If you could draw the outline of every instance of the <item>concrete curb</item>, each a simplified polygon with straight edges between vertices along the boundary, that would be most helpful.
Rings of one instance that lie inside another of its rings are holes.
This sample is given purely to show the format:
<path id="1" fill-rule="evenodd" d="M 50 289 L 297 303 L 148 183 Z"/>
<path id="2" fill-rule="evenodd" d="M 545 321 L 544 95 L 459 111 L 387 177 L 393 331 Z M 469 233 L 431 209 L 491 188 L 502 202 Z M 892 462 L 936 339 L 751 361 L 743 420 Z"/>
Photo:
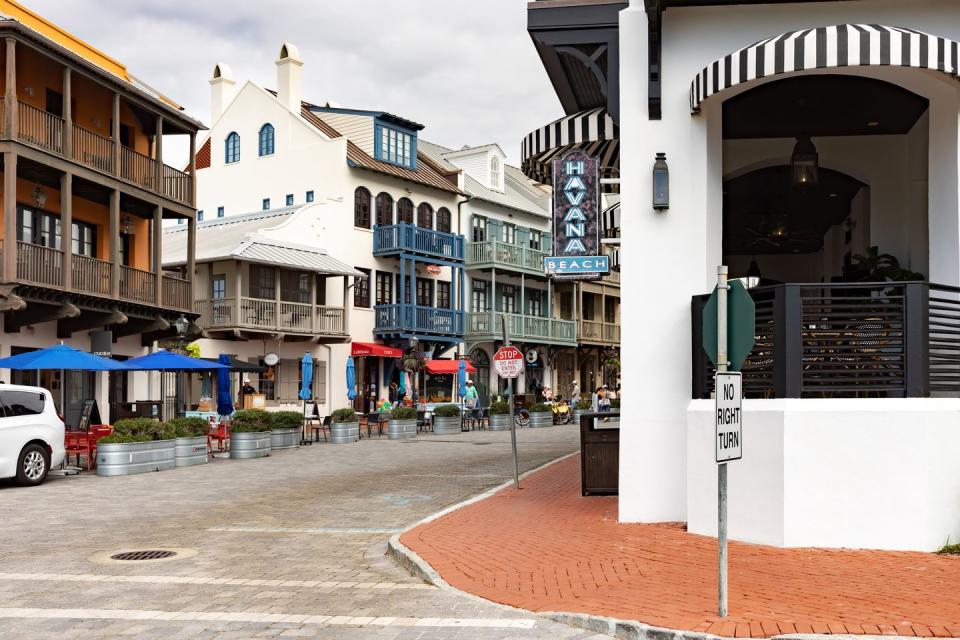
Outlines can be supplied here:
<path id="1" fill-rule="evenodd" d="M 555 622 L 624 640 L 730 640 L 726 637 L 705 633 L 657 627 L 640 622 L 580 613 L 562 612 L 532 612 L 489 600 L 451 586 L 423 558 L 400 542 L 400 537 L 416 527 L 433 521 L 448 514 L 490 497 L 513 484 L 511 480 L 435 513 L 405 528 L 401 533 L 391 536 L 387 544 L 387 554 L 413 575 L 439 588 L 455 592 L 463 596 L 512 611 L 539 616 Z M 890 636 L 802 634 L 772 636 L 770 640 L 909 640 L 902 636 Z M 560 457 L 522 474 L 521 479 L 579 453 L 579 451 Z"/>

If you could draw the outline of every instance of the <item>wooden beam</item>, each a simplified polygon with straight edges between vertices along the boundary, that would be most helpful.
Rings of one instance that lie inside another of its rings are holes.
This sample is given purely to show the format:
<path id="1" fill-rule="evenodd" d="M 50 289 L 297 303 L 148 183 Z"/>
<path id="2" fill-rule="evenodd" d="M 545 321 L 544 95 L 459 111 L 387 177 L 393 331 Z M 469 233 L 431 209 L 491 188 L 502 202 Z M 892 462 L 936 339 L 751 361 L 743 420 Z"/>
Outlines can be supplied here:
<path id="1" fill-rule="evenodd" d="M 6 41 L 5 95 L 4 100 L 5 104 L 4 127 L 6 133 L 6 137 L 13 139 L 17 131 L 18 101 L 16 90 L 17 85 L 16 72 L 16 39 L 7 36 Z"/>
<path id="2" fill-rule="evenodd" d="M 72 75 L 70 66 L 65 66 L 63 72 L 63 79 L 62 84 L 63 92 L 63 115 L 64 119 L 63 148 L 64 155 L 68 158 L 73 158 L 73 124 L 72 101 Z"/>
<path id="3" fill-rule="evenodd" d="M 162 211 L 161 207 L 155 205 L 152 225 L 152 235 L 153 245 L 151 249 L 153 270 L 155 275 L 155 303 L 158 308 L 163 306 L 162 258 L 162 236 L 163 232 Z"/>
<path id="4" fill-rule="evenodd" d="M 62 266 L 62 276 L 64 289 L 70 291 L 73 287 L 72 259 L 73 255 L 72 238 L 72 174 L 68 172 L 61 174 L 60 182 L 61 232 Z"/>
<path id="5" fill-rule="evenodd" d="M 6 332 L 18 332 L 21 327 L 69 318 L 75 318 L 81 314 L 81 310 L 65 298 L 60 304 L 28 304 L 25 309 L 17 312 L 4 314 Z"/>
<path id="6" fill-rule="evenodd" d="M 127 324 L 128 317 L 116 308 L 116 306 L 106 311 L 98 311 L 84 310 L 76 316 L 69 317 L 58 320 L 57 327 L 57 338 L 70 338 L 73 333 L 104 328 L 110 326 Z"/>
<path id="7" fill-rule="evenodd" d="M 109 252 L 109 261 L 112 266 L 112 270 L 111 285 L 110 289 L 112 298 L 119 299 L 120 295 L 120 271 L 119 248 L 120 204 L 120 192 L 115 189 L 110 192 L 109 201 L 109 217 L 108 230 Z"/>

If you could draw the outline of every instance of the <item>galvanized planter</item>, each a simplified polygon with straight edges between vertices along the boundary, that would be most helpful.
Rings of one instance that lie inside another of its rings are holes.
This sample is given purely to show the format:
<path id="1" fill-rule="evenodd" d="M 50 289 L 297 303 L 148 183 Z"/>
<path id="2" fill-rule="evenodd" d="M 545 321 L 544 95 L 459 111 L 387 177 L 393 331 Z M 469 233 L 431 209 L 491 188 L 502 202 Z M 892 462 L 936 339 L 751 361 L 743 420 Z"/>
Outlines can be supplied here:
<path id="1" fill-rule="evenodd" d="M 461 417 L 458 416 L 442 417 L 433 416 L 433 433 L 440 435 L 447 435 L 459 433 L 461 432 Z"/>
<path id="2" fill-rule="evenodd" d="M 265 457 L 270 455 L 271 451 L 271 431 L 263 431 L 261 432 L 235 432 L 231 433 L 230 442 L 230 459 L 247 459 Z"/>
<path id="3" fill-rule="evenodd" d="M 548 427 L 553 426 L 553 413 L 548 411 L 546 412 L 530 412 L 529 428 L 535 428 Z"/>
<path id="4" fill-rule="evenodd" d="M 271 437 L 271 451 L 277 450 L 292 449 L 299 448 L 301 439 L 301 429 L 275 429 L 270 431 Z"/>
<path id="5" fill-rule="evenodd" d="M 183 467 L 205 464 L 209 461 L 206 436 L 199 436 L 195 437 L 184 437 L 175 439 L 175 467 Z"/>
<path id="6" fill-rule="evenodd" d="M 417 419 L 413 419 L 395 420 L 391 418 L 388 422 L 387 431 L 388 439 L 404 439 L 417 437 Z"/>
<path id="7" fill-rule="evenodd" d="M 510 414 L 490 414 L 489 419 L 489 429 L 495 431 L 506 430 L 510 429 Z"/>
<path id="8" fill-rule="evenodd" d="M 337 444 L 357 442 L 359 440 L 360 428 L 358 421 L 343 423 L 332 423 L 330 426 L 330 439 L 331 443 Z"/>
<path id="9" fill-rule="evenodd" d="M 97 474 L 101 476 L 117 476 L 173 469 L 176 465 L 175 450 L 175 440 L 164 440 L 147 442 L 102 444 L 97 446 Z"/>

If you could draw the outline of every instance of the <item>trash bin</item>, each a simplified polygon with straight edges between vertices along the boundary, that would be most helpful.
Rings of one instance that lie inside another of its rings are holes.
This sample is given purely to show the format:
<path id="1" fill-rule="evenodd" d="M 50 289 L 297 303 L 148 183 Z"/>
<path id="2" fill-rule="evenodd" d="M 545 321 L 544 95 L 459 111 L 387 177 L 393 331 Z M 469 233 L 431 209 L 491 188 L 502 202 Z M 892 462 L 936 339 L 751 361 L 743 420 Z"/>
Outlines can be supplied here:
<path id="1" fill-rule="evenodd" d="M 619 418 L 620 414 L 613 412 L 598 413 L 594 412 L 584 412 L 580 419 L 581 445 L 581 481 L 582 495 L 617 495 L 619 486 L 619 422 L 602 422 L 603 418 Z"/>

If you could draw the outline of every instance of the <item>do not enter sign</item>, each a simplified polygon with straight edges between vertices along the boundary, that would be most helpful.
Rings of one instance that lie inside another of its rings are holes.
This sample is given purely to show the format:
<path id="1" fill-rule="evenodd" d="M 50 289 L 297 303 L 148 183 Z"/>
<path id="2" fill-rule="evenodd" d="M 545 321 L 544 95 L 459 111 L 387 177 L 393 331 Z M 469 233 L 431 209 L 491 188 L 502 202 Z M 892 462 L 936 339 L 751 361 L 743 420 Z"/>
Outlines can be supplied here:
<path id="1" fill-rule="evenodd" d="M 497 374 L 503 378 L 517 378 L 524 371 L 524 355 L 520 350 L 512 346 L 503 346 L 494 354 L 494 368 Z"/>

